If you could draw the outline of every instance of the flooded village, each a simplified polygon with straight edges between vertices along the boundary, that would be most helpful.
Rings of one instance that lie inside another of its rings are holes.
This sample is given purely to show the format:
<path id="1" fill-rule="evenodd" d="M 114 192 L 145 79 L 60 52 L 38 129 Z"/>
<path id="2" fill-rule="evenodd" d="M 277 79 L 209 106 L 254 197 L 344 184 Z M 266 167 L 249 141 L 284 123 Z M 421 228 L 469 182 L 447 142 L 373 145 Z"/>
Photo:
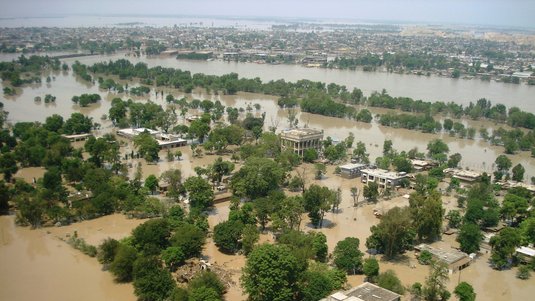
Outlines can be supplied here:
<path id="1" fill-rule="evenodd" d="M 535 188 L 535 86 L 530 84 L 514 85 L 498 81 L 471 81 L 437 75 L 424 77 L 341 68 L 328 69 L 288 64 L 262 64 L 248 60 L 203 59 L 119 49 L 114 53 L 75 57 L 22 59 L 0 53 L 2 78 L 0 154 L 0 195 L 0 300 L 386 300 L 530 300 L 535 291 L 532 275 L 535 265 L 535 216 L 533 212 Z M 188 47 L 220 31 L 194 26 L 184 30 Z M 534 63 L 532 56 L 521 54 L 522 60 L 503 59 L 515 65 L 506 71 L 520 72 Z M 385 46 L 376 32 L 363 38 L 371 52 Z M 334 41 L 328 30 L 318 33 L 326 45 Z M 66 29 L 56 38 L 63 43 L 72 30 Z M 217 43 L 199 47 L 199 52 L 219 48 Z M 525 48 L 505 41 L 499 47 Z M 261 44 L 272 38 L 262 35 L 256 41 Z M 100 100 L 81 103 L 95 94 Z M 442 52 L 455 40 L 446 39 Z M 129 30 L 121 29 L 118 34 L 126 38 Z M 290 31 L 281 40 L 296 38 Z M 148 32 L 161 34 L 162 30 L 146 28 Z M 146 41 L 140 49 L 155 47 Z"/>

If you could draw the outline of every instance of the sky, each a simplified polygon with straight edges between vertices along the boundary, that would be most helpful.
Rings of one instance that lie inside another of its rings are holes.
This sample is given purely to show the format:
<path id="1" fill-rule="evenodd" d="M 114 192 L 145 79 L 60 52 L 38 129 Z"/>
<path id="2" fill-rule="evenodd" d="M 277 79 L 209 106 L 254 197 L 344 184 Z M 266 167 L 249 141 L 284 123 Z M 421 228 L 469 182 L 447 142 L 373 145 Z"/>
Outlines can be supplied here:
<path id="1" fill-rule="evenodd" d="M 535 0 L 320 0 L 191 0 L 187 1 L 181 0 L 0 0 L 0 17 L 44 17 L 54 15 L 90 14 L 113 15 L 171 15 L 264 17 L 340 19 L 429 23 L 436 24 L 469 24 L 507 26 L 535 28 Z"/>

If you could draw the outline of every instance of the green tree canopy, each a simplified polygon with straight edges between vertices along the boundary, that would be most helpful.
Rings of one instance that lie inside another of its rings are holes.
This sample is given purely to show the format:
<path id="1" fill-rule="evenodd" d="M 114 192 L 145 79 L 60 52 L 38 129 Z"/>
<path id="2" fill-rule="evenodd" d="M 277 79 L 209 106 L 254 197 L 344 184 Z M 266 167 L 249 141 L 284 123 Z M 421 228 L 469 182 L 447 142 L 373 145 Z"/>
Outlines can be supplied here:
<path id="1" fill-rule="evenodd" d="M 362 270 L 362 259 L 363 253 L 359 249 L 359 239 L 354 237 L 348 237 L 343 240 L 338 242 L 334 250 L 333 255 L 334 259 L 334 263 L 336 267 L 349 273 L 354 274 Z"/>
<path id="2" fill-rule="evenodd" d="M 246 293 L 249 294 L 250 301 L 281 301 L 292 300 L 298 291 L 298 281 L 302 272 L 299 268 L 297 260 L 287 246 L 279 245 L 264 244 L 256 247 L 249 255 L 246 262 L 241 279 L 242 285 Z"/>

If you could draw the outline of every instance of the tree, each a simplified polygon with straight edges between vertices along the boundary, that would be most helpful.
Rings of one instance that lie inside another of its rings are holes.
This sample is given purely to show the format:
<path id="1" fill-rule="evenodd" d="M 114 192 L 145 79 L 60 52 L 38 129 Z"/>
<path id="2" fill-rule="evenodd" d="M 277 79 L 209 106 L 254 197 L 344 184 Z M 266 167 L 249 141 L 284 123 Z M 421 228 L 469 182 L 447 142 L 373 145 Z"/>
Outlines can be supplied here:
<path id="1" fill-rule="evenodd" d="M 230 187 L 235 195 L 248 197 L 252 199 L 267 196 L 269 192 L 278 188 L 284 179 L 285 173 L 283 169 L 275 162 L 267 158 L 250 157 L 245 163 L 239 171 L 235 173 L 230 183 Z"/>
<path id="2" fill-rule="evenodd" d="M 216 300 L 222 300 L 223 295 L 226 291 L 225 286 L 219 278 L 214 272 L 210 271 L 202 271 L 196 275 L 193 279 L 191 279 L 188 285 L 188 290 L 193 291 L 203 288 L 207 288 L 214 291 L 219 299 Z M 205 299 L 197 299 L 200 301 Z"/>
<path id="3" fill-rule="evenodd" d="M 302 218 L 302 214 L 305 212 L 304 203 L 303 197 L 299 196 L 291 196 L 283 199 L 280 203 L 280 207 L 274 212 L 272 216 L 273 222 L 273 228 L 278 231 L 291 229 L 294 230 L 298 230 L 300 226 Z"/>
<path id="4" fill-rule="evenodd" d="M 30 224 L 32 228 L 36 228 L 41 226 L 43 220 L 44 210 L 46 206 L 46 202 L 38 196 L 31 196 L 27 193 L 23 193 L 17 197 L 16 201 L 17 207 L 19 211 L 19 222 L 22 222 L 24 224 Z"/>
<path id="5" fill-rule="evenodd" d="M 171 227 L 167 219 L 161 218 L 150 220 L 142 224 L 135 228 L 132 232 L 133 244 L 136 248 L 142 252 L 147 255 L 155 255 L 160 253 L 164 249 L 168 247 L 169 243 L 169 238 L 171 234 Z"/>
<path id="6" fill-rule="evenodd" d="M 521 243 L 521 238 L 520 231 L 516 228 L 506 227 L 496 235 L 491 238 L 490 243 L 492 250 L 490 260 L 496 269 L 501 269 L 509 265 L 509 263 L 516 249 Z"/>
<path id="7" fill-rule="evenodd" d="M 336 192 L 332 191 L 326 187 L 322 187 L 314 184 L 307 189 L 303 195 L 304 203 L 304 209 L 307 211 L 313 225 L 320 228 L 322 227 L 324 215 L 331 207 L 336 197 Z"/>
<path id="8" fill-rule="evenodd" d="M 303 161 L 306 162 L 311 163 L 316 160 L 318 159 L 318 155 L 317 151 L 313 148 L 307 148 L 309 149 L 305 149 L 303 153 Z"/>
<path id="9" fill-rule="evenodd" d="M 409 208 L 402 208 L 397 207 L 393 208 L 383 215 L 378 225 L 371 226 L 371 234 L 366 241 L 366 247 L 370 249 L 375 249 L 380 252 L 384 252 L 385 256 L 390 258 L 411 248 L 416 234 L 413 228 Z"/>
<path id="10" fill-rule="evenodd" d="M 320 262 L 326 262 L 328 253 L 328 248 L 326 235 L 321 232 L 318 232 L 314 234 L 313 233 L 312 246 L 315 255 L 315 259 Z M 313 232 L 309 234 L 312 235 Z"/>
<path id="11" fill-rule="evenodd" d="M 138 296 L 139 300 L 148 300 L 163 301 L 168 299 L 176 285 L 169 271 L 162 268 L 160 260 L 155 257 L 146 257 L 140 256 L 134 263 L 133 270 L 134 280 L 133 284 L 134 288 L 134 293 Z"/>
<path id="12" fill-rule="evenodd" d="M 137 253 L 135 248 L 124 244 L 120 244 L 118 248 L 117 253 L 110 267 L 110 271 L 114 274 L 116 281 L 121 282 L 130 282 L 133 278 L 133 264 L 137 257 Z"/>
<path id="13" fill-rule="evenodd" d="M 249 255 L 246 262 L 241 279 L 242 284 L 244 291 L 248 294 L 251 301 L 279 301 L 292 300 L 298 290 L 298 281 L 302 272 L 298 267 L 298 262 L 287 246 L 283 245 L 262 244 L 256 247 Z"/>
<path id="14" fill-rule="evenodd" d="M 344 272 L 337 269 L 330 269 L 327 265 L 319 263 L 311 263 L 309 267 L 303 275 L 299 284 L 300 288 L 300 300 L 307 301 L 316 301 L 328 296 L 333 291 L 341 288 L 346 281 L 346 276 Z"/>
<path id="15" fill-rule="evenodd" d="M 4 175 L 4 180 L 9 181 L 11 180 L 12 175 L 16 173 L 18 170 L 17 161 L 16 163 L 15 156 L 11 153 L 7 153 L 0 155 L 0 170 Z"/>
<path id="16" fill-rule="evenodd" d="M 440 139 L 435 139 L 428 143 L 427 148 L 429 157 L 440 162 L 445 162 L 447 158 L 446 155 L 449 151 L 449 148 L 445 142 L 444 142 Z"/>
<path id="17" fill-rule="evenodd" d="M 195 288 L 190 290 L 189 295 L 187 299 L 189 301 L 218 301 L 222 300 L 221 298 L 214 289 L 207 287 L 203 286 L 201 287 Z"/>
<path id="18" fill-rule="evenodd" d="M 512 179 L 513 181 L 522 182 L 524 178 L 525 169 L 520 163 L 516 165 L 515 165 L 512 170 Z"/>
<path id="19" fill-rule="evenodd" d="M 426 195 L 415 193 L 411 194 L 409 201 L 409 206 L 415 229 L 419 239 L 434 240 L 440 237 L 442 230 L 442 223 L 444 215 L 444 210 L 442 206 L 441 194 L 435 190 L 433 190 Z"/>
<path id="20" fill-rule="evenodd" d="M 462 159 L 462 155 L 460 153 L 456 153 L 451 155 L 450 156 L 448 160 L 447 165 L 450 168 L 457 168 L 459 163 L 460 163 Z"/>
<path id="21" fill-rule="evenodd" d="M 459 228 L 462 222 L 462 217 L 459 211 L 460 210 L 450 210 L 446 216 L 446 218 L 448 221 L 448 226 L 451 228 Z"/>
<path id="22" fill-rule="evenodd" d="M 363 142 L 359 141 L 359 143 L 358 141 L 355 148 L 353 151 L 353 158 L 355 158 L 359 162 L 364 164 L 368 164 L 369 162 L 369 155 L 367 152 L 365 144 Z"/>
<path id="23" fill-rule="evenodd" d="M 108 265 L 112 263 L 113 262 L 118 250 L 120 243 L 116 240 L 111 238 L 107 238 L 98 248 L 97 258 L 100 263 L 103 264 Z"/>
<path id="24" fill-rule="evenodd" d="M 443 301 L 448 300 L 451 294 L 449 292 L 446 288 L 446 282 L 449 281 L 449 273 L 447 264 L 441 261 L 432 261 L 430 268 L 430 273 L 426 280 L 425 284 L 422 290 L 423 295 L 425 300 L 434 301 Z"/>
<path id="25" fill-rule="evenodd" d="M 216 245 L 220 250 L 226 253 L 233 253 L 237 252 L 240 248 L 240 241 L 242 233 L 244 226 L 241 221 L 229 220 L 218 224 L 214 227 L 214 231 L 213 238 Z"/>
<path id="26" fill-rule="evenodd" d="M 11 194 L 9 188 L 3 180 L 0 180 L 0 214 L 3 214 L 7 212 L 9 208 L 9 203 L 8 203 L 11 198 Z"/>
<path id="27" fill-rule="evenodd" d="M 397 276 L 396 273 L 392 270 L 388 270 L 379 274 L 377 277 L 376 281 L 378 286 L 384 288 L 401 295 L 405 293 L 405 289 L 400 280 Z"/>
<path id="28" fill-rule="evenodd" d="M 354 237 L 348 237 L 343 240 L 338 242 L 334 250 L 333 255 L 334 259 L 333 261 L 336 267 L 349 273 L 354 274 L 362 270 L 362 259 L 363 253 L 359 249 L 359 239 Z"/>
<path id="29" fill-rule="evenodd" d="M 531 217 L 526 219 L 520 224 L 520 227 L 523 240 L 524 241 L 528 243 L 535 243 L 535 217 Z"/>
<path id="30" fill-rule="evenodd" d="M 248 255 L 253 249 L 255 245 L 258 241 L 260 237 L 260 234 L 256 226 L 257 225 L 248 224 L 243 228 L 242 235 L 242 248 L 244 252 L 245 255 Z"/>
<path id="31" fill-rule="evenodd" d="M 177 247 L 171 246 L 162 251 L 162 260 L 163 260 L 170 271 L 175 271 L 178 267 L 179 265 L 183 264 L 185 260 L 185 256 L 183 252 L 180 247 Z"/>
<path id="32" fill-rule="evenodd" d="M 159 186 L 158 178 L 154 175 L 149 175 L 145 180 L 144 185 L 153 195 Z"/>
<path id="33" fill-rule="evenodd" d="M 367 281 L 374 282 L 376 278 L 379 274 L 379 264 L 378 262 L 375 258 L 371 257 L 366 259 L 365 258 L 363 265 L 363 272 L 366 276 L 367 277 Z"/>
<path id="34" fill-rule="evenodd" d="M 471 223 L 464 223 L 460 230 L 457 240 L 460 244 L 460 249 L 464 252 L 469 254 L 477 252 L 480 248 L 480 244 L 483 239 L 483 235 L 478 225 Z"/>
<path id="35" fill-rule="evenodd" d="M 185 258 L 189 258 L 200 255 L 205 241 L 205 234 L 200 228 L 193 224 L 189 223 L 181 223 L 175 230 L 174 234 L 170 237 L 171 246 L 178 247 L 184 252 Z"/>
<path id="36" fill-rule="evenodd" d="M 383 148 L 383 156 L 386 157 L 390 157 L 393 151 L 393 144 L 392 140 L 387 140 L 389 139 L 385 140 L 384 139 Z"/>
<path id="37" fill-rule="evenodd" d="M 373 182 L 368 182 L 367 185 L 364 186 L 363 193 L 364 198 L 365 198 L 369 201 L 375 202 L 376 201 L 379 194 L 378 189 L 378 185 L 377 183 L 372 181 Z"/>
<path id="38" fill-rule="evenodd" d="M 210 129 L 210 127 L 208 124 L 201 120 L 194 120 L 191 124 L 189 128 L 189 131 L 195 138 L 196 136 L 201 144 L 204 140 L 205 136 L 209 133 Z"/>
<path id="39" fill-rule="evenodd" d="M 351 187 L 350 191 L 353 199 L 353 206 L 356 207 L 357 207 L 358 203 L 359 190 L 358 187 Z"/>
<path id="40" fill-rule="evenodd" d="M 468 283 L 463 281 L 456 286 L 454 290 L 454 293 L 460 301 L 475 301 L 476 299 L 476 294 L 472 286 Z"/>
<path id="41" fill-rule="evenodd" d="M 172 198 L 176 201 L 179 199 L 180 195 L 184 193 L 185 189 L 182 183 L 182 178 L 180 169 L 170 169 L 161 174 L 160 179 L 165 182 L 168 186 L 167 191 L 167 195 Z"/>
<path id="42" fill-rule="evenodd" d="M 323 176 L 326 172 L 326 168 L 325 164 L 321 163 L 316 163 L 315 165 L 314 163 L 315 169 L 315 179 L 317 180 L 321 180 Z"/>
<path id="43" fill-rule="evenodd" d="M 159 158 L 158 153 L 160 148 L 158 143 L 149 133 L 145 132 L 141 133 L 134 138 L 134 144 L 137 150 L 141 157 L 143 157 L 146 161 L 151 162 L 157 161 Z"/>
<path id="44" fill-rule="evenodd" d="M 42 126 L 49 131 L 56 132 L 57 132 L 62 128 L 64 124 L 64 120 L 63 117 L 57 114 L 53 114 L 53 115 L 46 118 L 45 122 L 46 123 Z"/>
<path id="45" fill-rule="evenodd" d="M 184 182 L 184 186 L 188 194 L 189 201 L 192 208 L 196 208 L 202 211 L 212 206 L 214 198 L 214 193 L 210 184 L 204 179 L 200 177 L 190 177 Z"/>
<path id="46" fill-rule="evenodd" d="M 223 162 L 222 157 L 218 157 L 214 162 L 209 168 L 213 182 L 219 184 L 222 180 L 223 176 L 228 176 L 234 169 L 234 165 L 232 162 L 228 161 L 224 161 Z"/>
<path id="47" fill-rule="evenodd" d="M 495 173 L 496 180 L 500 180 L 503 174 L 507 175 L 508 174 L 508 170 L 511 168 L 512 164 L 511 160 L 506 156 L 505 155 L 501 155 L 496 158 L 495 162 L 497 170 L 497 173 Z"/>

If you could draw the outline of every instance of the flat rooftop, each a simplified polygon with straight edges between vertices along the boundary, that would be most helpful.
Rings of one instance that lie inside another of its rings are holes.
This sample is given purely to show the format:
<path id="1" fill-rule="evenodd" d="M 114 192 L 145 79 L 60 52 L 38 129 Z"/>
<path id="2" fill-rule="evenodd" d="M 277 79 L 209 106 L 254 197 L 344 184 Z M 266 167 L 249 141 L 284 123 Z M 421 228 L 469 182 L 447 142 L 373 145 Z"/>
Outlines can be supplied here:
<path id="1" fill-rule="evenodd" d="M 523 246 L 518 248 L 517 247 L 516 252 L 532 257 L 535 257 L 535 249 L 529 247 Z"/>
<path id="2" fill-rule="evenodd" d="M 450 265 L 458 261 L 469 257 L 466 253 L 455 250 L 447 250 L 435 248 L 430 246 L 426 244 L 421 244 L 415 247 L 416 250 L 422 251 L 426 250 L 428 251 L 437 258 L 445 262 L 449 265 Z"/>
<path id="3" fill-rule="evenodd" d="M 283 130 L 281 133 L 282 136 L 289 137 L 287 136 L 294 137 L 299 137 L 299 138 L 308 136 L 319 135 L 323 135 L 323 132 L 319 130 L 307 128 L 294 128 L 296 129 L 291 129 Z"/>
<path id="4" fill-rule="evenodd" d="M 366 166 L 366 164 L 356 163 L 354 164 L 350 164 L 340 165 L 339 167 L 342 169 L 348 169 L 348 170 L 361 168 Z"/>
<path id="5" fill-rule="evenodd" d="M 355 297 L 363 301 L 389 301 L 398 300 L 400 297 L 400 295 L 389 290 L 380 287 L 368 282 L 366 282 L 345 292 L 348 297 Z"/>
<path id="6" fill-rule="evenodd" d="M 381 169 L 364 169 L 360 172 L 365 173 L 374 176 L 384 178 L 389 178 L 393 179 L 402 178 L 406 176 L 406 173 L 399 173 Z"/>

